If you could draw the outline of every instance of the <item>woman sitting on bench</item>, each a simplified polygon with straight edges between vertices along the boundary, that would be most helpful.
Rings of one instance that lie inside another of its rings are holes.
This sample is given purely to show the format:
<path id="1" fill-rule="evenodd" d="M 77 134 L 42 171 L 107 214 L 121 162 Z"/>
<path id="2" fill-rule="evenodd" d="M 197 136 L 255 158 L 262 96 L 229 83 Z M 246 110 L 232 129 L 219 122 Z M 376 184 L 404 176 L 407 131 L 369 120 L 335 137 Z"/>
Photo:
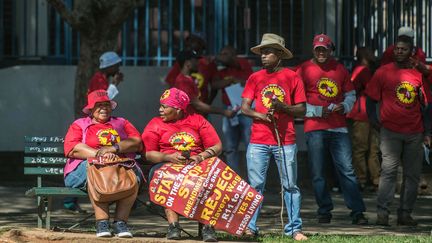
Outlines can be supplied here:
<path id="1" fill-rule="evenodd" d="M 117 103 L 109 99 L 106 90 L 97 90 L 92 92 L 88 96 L 88 104 L 84 107 L 83 111 L 88 117 L 77 119 L 69 128 L 65 137 L 64 148 L 65 156 L 70 158 L 65 166 L 64 172 L 64 176 L 65 185 L 69 187 L 86 189 L 87 183 L 87 158 L 98 157 L 111 160 L 118 158 L 125 158 L 127 153 L 135 153 L 142 150 L 142 142 L 138 130 L 127 120 L 123 118 L 111 116 L 112 111 L 116 108 Z M 137 195 L 138 188 L 133 194 L 117 201 L 113 225 L 113 231 L 119 237 L 126 238 L 133 237 L 127 226 L 128 217 Z M 109 221 L 109 206 L 110 202 L 97 202 L 89 195 L 95 214 L 96 222 L 96 233 L 97 237 L 112 237 Z M 138 166 L 133 167 L 139 184 L 142 179 L 142 173 Z"/>
<path id="2" fill-rule="evenodd" d="M 154 172 L 166 163 L 177 163 L 181 164 L 194 163 L 199 163 L 208 158 L 219 155 L 222 149 L 222 144 L 213 126 L 202 116 L 198 114 L 189 114 L 185 111 L 189 103 L 189 98 L 185 92 L 175 88 L 171 88 L 163 93 L 160 99 L 160 106 L 159 110 L 160 116 L 152 119 L 145 128 L 142 137 L 145 147 L 146 160 L 157 164 L 152 167 L 150 172 L 149 181 L 152 179 Z M 165 208 L 165 213 L 169 224 L 167 234 L 167 239 L 173 239 L 177 240 L 181 238 L 181 229 L 179 223 L 179 216 L 173 210 Z M 205 225 L 202 230 L 203 241 L 217 241 L 214 229 L 211 225 Z"/>

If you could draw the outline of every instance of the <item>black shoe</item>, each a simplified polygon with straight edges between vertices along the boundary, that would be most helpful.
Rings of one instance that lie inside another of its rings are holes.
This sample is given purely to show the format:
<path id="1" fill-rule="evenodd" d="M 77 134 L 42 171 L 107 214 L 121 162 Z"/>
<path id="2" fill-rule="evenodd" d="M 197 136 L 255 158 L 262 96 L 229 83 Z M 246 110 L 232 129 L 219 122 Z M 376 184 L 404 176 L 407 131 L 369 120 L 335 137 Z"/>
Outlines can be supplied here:
<path id="1" fill-rule="evenodd" d="M 368 224 L 368 220 L 364 215 L 363 213 L 359 213 L 354 216 L 353 217 L 352 224 L 359 225 L 366 225 Z"/>
<path id="2" fill-rule="evenodd" d="M 389 223 L 389 216 L 384 214 L 377 214 L 377 218 L 376 225 L 385 226 L 390 226 Z"/>
<path id="3" fill-rule="evenodd" d="M 209 225 L 204 225 L 202 229 L 202 238 L 204 242 L 217 242 L 216 234 L 214 229 L 213 226 Z"/>
<path id="4" fill-rule="evenodd" d="M 112 235 L 110 230 L 109 221 L 107 220 L 101 220 L 96 222 L 96 236 L 99 237 L 111 237 Z"/>
<path id="5" fill-rule="evenodd" d="M 319 214 L 317 218 L 318 219 L 318 223 L 326 224 L 331 223 L 332 215 L 330 214 Z"/>
<path id="6" fill-rule="evenodd" d="M 175 223 L 172 223 L 168 226 L 167 235 L 166 234 L 167 239 L 174 240 L 179 240 L 181 237 L 181 228 L 178 222 L 173 222 Z"/>
<path id="7" fill-rule="evenodd" d="M 397 221 L 397 225 L 404 226 L 416 226 L 418 225 L 417 221 L 415 221 L 409 214 L 405 214 L 403 215 L 399 215 Z"/>
<path id="8" fill-rule="evenodd" d="M 113 227 L 114 233 L 117 237 L 122 238 L 132 238 L 133 236 L 131 232 L 129 230 L 127 226 L 126 222 L 122 221 L 117 221 L 113 223 Z"/>

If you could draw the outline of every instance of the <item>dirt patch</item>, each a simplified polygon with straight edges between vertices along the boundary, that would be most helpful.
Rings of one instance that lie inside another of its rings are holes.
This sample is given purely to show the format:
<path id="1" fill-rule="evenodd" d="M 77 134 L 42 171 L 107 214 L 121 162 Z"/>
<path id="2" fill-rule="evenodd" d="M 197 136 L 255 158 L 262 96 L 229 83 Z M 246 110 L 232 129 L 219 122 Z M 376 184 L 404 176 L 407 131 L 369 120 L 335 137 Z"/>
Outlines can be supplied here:
<path id="1" fill-rule="evenodd" d="M 70 232 L 57 232 L 43 229 L 31 228 L 24 228 L 0 227 L 0 243 L 45 243 L 49 242 L 60 243 L 74 243 L 85 242 L 108 243 L 106 242 L 115 243 L 125 242 L 132 243 L 137 242 L 156 243 L 172 243 L 173 241 L 166 240 L 165 235 L 153 234 L 147 234 L 139 233 L 134 235 L 134 238 L 128 239 L 122 239 L 114 237 L 110 238 L 97 238 L 94 233 Z M 181 242 L 184 243 L 191 243 L 202 242 L 201 239 L 184 238 Z"/>
<path id="2" fill-rule="evenodd" d="M 58 243 L 81 242 L 94 242 L 99 243 L 114 242 L 159 242 L 164 241 L 164 239 L 156 238 L 148 238 L 144 239 L 140 237 L 138 238 L 127 239 L 111 238 L 104 239 L 98 238 L 93 234 L 87 233 L 79 233 L 59 232 L 55 232 L 42 229 L 26 228 L 15 228 L 6 230 L 4 228 L 0 236 L 0 243 L 27 243 L 25 242 L 40 243 L 53 242 Z"/>

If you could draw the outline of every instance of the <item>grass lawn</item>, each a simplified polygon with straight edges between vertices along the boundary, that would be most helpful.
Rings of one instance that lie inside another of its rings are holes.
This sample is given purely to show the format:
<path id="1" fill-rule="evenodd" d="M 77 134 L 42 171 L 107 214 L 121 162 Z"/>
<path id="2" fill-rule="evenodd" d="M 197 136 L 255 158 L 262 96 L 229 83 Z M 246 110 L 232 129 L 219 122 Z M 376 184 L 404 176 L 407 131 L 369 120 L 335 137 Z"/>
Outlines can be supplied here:
<path id="1" fill-rule="evenodd" d="M 342 242 L 346 243 L 349 242 L 372 243 L 401 243 L 422 242 L 420 243 L 432 242 L 432 236 L 398 236 L 384 235 L 366 236 L 344 235 L 313 235 L 309 237 L 308 235 L 309 239 L 306 243 L 318 242 L 323 243 L 321 242 L 330 243 Z M 285 237 L 273 235 L 268 235 L 263 237 L 258 238 L 257 241 L 262 242 L 294 242 L 294 240 L 288 237 Z"/>

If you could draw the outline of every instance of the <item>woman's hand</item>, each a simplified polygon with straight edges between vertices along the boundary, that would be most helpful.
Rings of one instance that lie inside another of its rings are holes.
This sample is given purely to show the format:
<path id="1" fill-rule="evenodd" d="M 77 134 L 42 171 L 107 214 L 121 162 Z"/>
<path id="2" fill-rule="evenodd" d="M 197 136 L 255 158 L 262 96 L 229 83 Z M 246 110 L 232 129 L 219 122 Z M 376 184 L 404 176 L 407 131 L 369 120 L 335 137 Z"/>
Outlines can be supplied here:
<path id="1" fill-rule="evenodd" d="M 196 154 L 198 155 L 194 155 L 190 157 L 189 161 L 191 161 L 188 163 L 197 164 L 198 164 L 204 160 L 204 157 L 202 155 Z"/>
<path id="2" fill-rule="evenodd" d="M 178 152 L 174 152 L 176 153 L 169 154 L 165 154 L 163 158 L 163 161 L 174 163 L 181 164 L 186 164 L 188 161 L 188 159 L 183 156 Z"/>
<path id="3" fill-rule="evenodd" d="M 106 153 L 102 156 L 103 160 L 103 161 L 108 162 L 112 162 L 117 160 L 118 158 L 119 160 L 119 156 L 114 153 L 107 152 L 109 153 Z"/>
<path id="4" fill-rule="evenodd" d="M 115 154 L 116 152 L 116 148 L 113 146 L 104 146 L 100 148 L 96 153 L 96 157 L 102 157 L 107 153 L 111 153 Z"/>

